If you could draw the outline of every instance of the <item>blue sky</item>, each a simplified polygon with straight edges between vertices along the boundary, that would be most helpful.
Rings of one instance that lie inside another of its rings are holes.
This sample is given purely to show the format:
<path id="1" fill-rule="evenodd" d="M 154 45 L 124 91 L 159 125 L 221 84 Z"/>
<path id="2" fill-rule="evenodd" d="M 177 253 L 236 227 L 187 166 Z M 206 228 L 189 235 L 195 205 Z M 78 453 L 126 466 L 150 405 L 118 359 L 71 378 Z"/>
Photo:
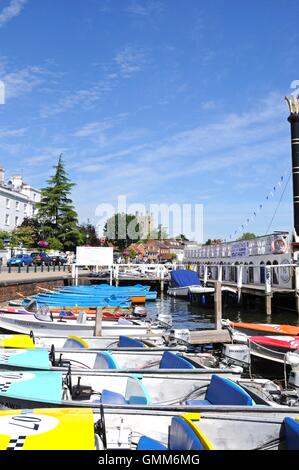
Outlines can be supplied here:
<path id="1" fill-rule="evenodd" d="M 119 194 L 127 195 L 129 203 L 204 204 L 204 239 L 241 235 L 241 226 L 251 219 L 245 230 L 265 234 L 291 168 L 288 114 L 284 96 L 290 93 L 292 81 L 299 79 L 298 60 L 299 31 L 298 26 L 299 4 L 294 0 L 240 2 L 236 0 L 215 0 L 208 2 L 187 0 L 0 0 L 0 79 L 6 84 L 6 104 L 0 106 L 0 163 L 9 174 L 21 171 L 27 182 L 38 187 L 44 185 L 58 156 L 62 152 L 70 176 L 77 184 L 73 196 L 81 221 L 97 221 L 95 210 L 99 203 L 115 203 Z M 288 185 L 271 230 L 292 229 L 291 184 Z M 276 184 L 284 176 L 281 188 Z M 260 203 L 264 208 L 257 212 Z"/>

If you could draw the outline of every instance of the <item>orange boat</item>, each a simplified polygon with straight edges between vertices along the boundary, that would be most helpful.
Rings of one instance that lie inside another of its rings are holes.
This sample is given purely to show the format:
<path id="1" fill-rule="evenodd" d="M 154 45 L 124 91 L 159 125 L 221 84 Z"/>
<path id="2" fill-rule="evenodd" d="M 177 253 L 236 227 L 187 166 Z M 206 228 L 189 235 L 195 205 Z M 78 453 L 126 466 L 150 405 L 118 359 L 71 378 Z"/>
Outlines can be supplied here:
<path id="1" fill-rule="evenodd" d="M 269 324 L 251 323 L 237 322 L 227 321 L 226 325 L 238 331 L 251 336 L 279 335 L 299 336 L 299 327 L 290 325 Z"/>

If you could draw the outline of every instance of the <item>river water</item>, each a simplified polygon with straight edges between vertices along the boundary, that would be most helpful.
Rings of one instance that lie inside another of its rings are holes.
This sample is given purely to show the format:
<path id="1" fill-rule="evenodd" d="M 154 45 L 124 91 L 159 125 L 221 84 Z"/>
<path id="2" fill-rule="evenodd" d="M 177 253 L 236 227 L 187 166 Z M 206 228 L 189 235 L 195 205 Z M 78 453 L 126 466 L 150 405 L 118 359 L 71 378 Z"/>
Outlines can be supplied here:
<path id="1" fill-rule="evenodd" d="M 153 318 L 158 314 L 166 314 L 172 316 L 173 326 L 177 328 L 185 328 L 191 330 L 214 328 L 214 310 L 199 303 L 193 304 L 186 300 L 170 297 L 165 294 L 158 298 L 156 302 L 147 302 L 146 305 L 150 317 Z M 290 325 L 299 326 L 299 319 L 296 313 L 278 310 L 269 317 L 267 317 L 263 310 L 242 309 L 239 305 L 234 307 L 224 307 L 223 312 L 223 319 L 229 319 L 233 321 L 264 323 L 288 324 Z"/>

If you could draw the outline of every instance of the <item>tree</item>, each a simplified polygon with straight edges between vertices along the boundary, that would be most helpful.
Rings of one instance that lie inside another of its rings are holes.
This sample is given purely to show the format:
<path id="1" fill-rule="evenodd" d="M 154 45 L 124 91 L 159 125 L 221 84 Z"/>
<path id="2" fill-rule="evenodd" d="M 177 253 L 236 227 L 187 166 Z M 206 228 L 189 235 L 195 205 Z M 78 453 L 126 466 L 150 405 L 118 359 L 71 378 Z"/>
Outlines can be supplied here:
<path id="1" fill-rule="evenodd" d="M 49 185 L 41 190 L 41 201 L 35 205 L 38 209 L 37 218 L 41 226 L 41 234 L 42 238 L 47 239 L 48 237 L 56 239 L 60 242 L 64 250 L 74 250 L 76 246 L 82 243 L 83 238 L 82 233 L 77 226 L 78 220 L 77 214 L 70 196 L 71 191 L 75 184 L 71 182 L 67 175 L 62 159 L 62 155 L 60 155 L 57 163 L 54 167 L 55 173 L 47 182 Z"/>
<path id="2" fill-rule="evenodd" d="M 40 241 L 41 239 L 41 227 L 39 222 L 37 218 L 33 218 L 25 217 L 19 228 L 31 228 L 32 232 L 33 242 L 32 246 L 36 246 L 39 240 Z"/>
<path id="3" fill-rule="evenodd" d="M 103 233 L 107 241 L 109 241 L 117 244 L 121 251 L 123 250 L 136 241 L 140 240 L 140 236 L 139 225 L 136 217 L 133 215 L 121 213 L 117 213 L 108 219 L 104 226 Z"/>
<path id="4" fill-rule="evenodd" d="M 47 239 L 48 245 L 49 243 L 48 247 L 49 249 L 59 251 L 63 251 L 63 245 L 57 238 L 53 237 L 50 237 Z"/>
<path id="5" fill-rule="evenodd" d="M 184 241 L 185 242 L 190 240 L 183 234 L 181 234 L 175 237 L 176 240 Z"/>
<path id="6" fill-rule="evenodd" d="M 0 249 L 4 249 L 7 245 L 4 241 L 5 240 L 9 240 L 9 244 L 10 246 L 11 236 L 11 232 L 6 231 L 4 230 L 0 230 Z"/>
<path id="7" fill-rule="evenodd" d="M 11 232 L 11 246 L 16 246 L 20 244 L 22 244 L 23 247 L 30 248 L 34 247 L 36 243 L 34 230 L 32 227 L 28 226 L 20 226 L 16 228 Z"/>
<path id="8" fill-rule="evenodd" d="M 240 238 L 237 239 L 240 240 L 246 240 L 256 238 L 256 235 L 253 233 L 248 232 L 244 233 Z"/>
<path id="9" fill-rule="evenodd" d="M 152 231 L 151 231 L 149 239 L 160 240 L 160 241 L 168 238 L 168 235 L 166 227 L 165 227 L 161 224 L 159 224 L 157 228 Z"/>
<path id="10" fill-rule="evenodd" d="M 223 240 L 219 239 L 208 239 L 204 245 L 215 245 L 223 243 Z"/>
<path id="11" fill-rule="evenodd" d="M 91 246 L 98 246 L 100 245 L 100 241 L 95 226 L 89 223 L 87 224 L 83 224 L 79 226 L 79 228 L 82 234 L 83 240 L 83 244 Z"/>

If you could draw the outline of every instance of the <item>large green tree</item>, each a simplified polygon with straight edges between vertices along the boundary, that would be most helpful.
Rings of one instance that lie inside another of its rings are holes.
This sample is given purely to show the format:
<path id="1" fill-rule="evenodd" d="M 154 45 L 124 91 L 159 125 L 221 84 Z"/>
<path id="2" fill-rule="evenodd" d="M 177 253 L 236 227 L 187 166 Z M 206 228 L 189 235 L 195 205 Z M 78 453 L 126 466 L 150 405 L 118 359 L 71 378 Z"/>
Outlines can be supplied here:
<path id="1" fill-rule="evenodd" d="M 139 225 L 137 219 L 134 215 L 117 213 L 108 219 L 104 227 L 103 233 L 106 240 L 116 244 L 122 250 L 129 246 L 130 244 L 140 240 L 140 234 Z"/>
<path id="2" fill-rule="evenodd" d="M 79 228 L 82 234 L 83 239 L 83 243 L 86 245 L 93 246 L 99 246 L 100 243 L 98 235 L 96 229 L 96 227 L 90 223 L 86 223 L 88 224 L 83 224 L 79 226 Z"/>
<path id="3" fill-rule="evenodd" d="M 256 238 L 256 235 L 253 233 L 249 232 L 245 232 L 240 238 L 237 239 L 240 240 L 246 240 Z"/>
<path id="4" fill-rule="evenodd" d="M 64 250 L 74 250 L 76 246 L 82 243 L 82 234 L 77 226 L 78 222 L 78 217 L 71 198 L 70 197 L 71 192 L 75 184 L 71 182 L 65 170 L 65 168 L 61 154 L 57 163 L 54 167 L 54 175 L 47 181 L 48 185 L 41 190 L 41 201 L 35 205 L 38 211 L 37 218 L 41 227 L 41 234 L 43 239 L 51 238 L 51 240 L 55 239 L 59 241 Z"/>

